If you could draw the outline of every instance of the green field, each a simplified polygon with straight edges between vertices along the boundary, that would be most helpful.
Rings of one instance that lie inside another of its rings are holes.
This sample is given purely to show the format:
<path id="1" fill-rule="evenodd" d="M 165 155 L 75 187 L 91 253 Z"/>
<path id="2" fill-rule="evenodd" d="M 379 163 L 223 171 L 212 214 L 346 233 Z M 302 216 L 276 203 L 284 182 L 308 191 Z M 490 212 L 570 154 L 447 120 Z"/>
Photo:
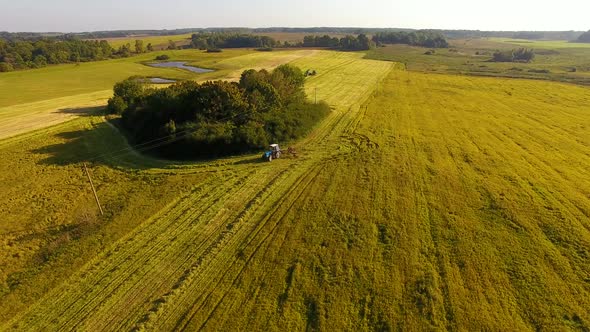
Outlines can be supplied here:
<path id="1" fill-rule="evenodd" d="M 112 88 L 115 83 L 134 75 L 182 80 L 193 80 L 200 81 L 220 79 L 238 79 L 244 68 L 269 69 L 296 59 L 312 55 L 315 51 L 311 50 L 260 52 L 241 50 L 226 50 L 221 53 L 208 53 L 196 50 L 181 50 L 156 52 L 128 58 L 68 65 L 51 66 L 41 69 L 0 73 L 0 138 L 62 122 L 75 114 L 84 113 L 87 108 L 105 104 L 107 99 L 112 96 Z M 148 67 L 143 63 L 152 61 L 159 54 L 168 54 L 172 61 L 186 61 L 190 64 L 198 67 L 215 69 L 214 73 L 198 74 L 178 69 Z"/>
<path id="2" fill-rule="evenodd" d="M 270 66 L 286 62 L 319 72 L 305 83 L 309 96 L 328 101 L 333 111 L 306 139 L 289 143 L 298 153 L 269 163 L 260 162 L 257 154 L 193 163 L 156 160 L 127 151 L 124 138 L 100 116 L 81 117 L 67 123 L 0 141 L 1 201 L 6 203 L 0 210 L 0 265 L 4 267 L 0 279 L 0 330 L 314 330 L 586 330 L 590 328 L 590 153 L 590 88 L 552 82 L 423 73 L 403 70 L 413 64 L 363 59 L 364 54 L 321 51 L 301 51 L 305 53 L 252 53 L 218 59 L 193 59 L 195 63 L 222 69 L 213 77 L 233 77 L 244 68 Z M 88 160 L 107 214 L 99 218 L 80 163 Z M 389 50 L 387 56 L 409 56 Z M 142 66 L 122 60 L 121 66 Z"/>
<path id="3" fill-rule="evenodd" d="M 503 43 L 507 43 L 519 45 L 523 47 L 530 48 L 553 49 L 576 48 L 590 48 L 590 43 L 579 43 L 561 40 L 529 40 L 517 39 L 495 38 L 490 38 L 490 40 L 499 42 Z"/>

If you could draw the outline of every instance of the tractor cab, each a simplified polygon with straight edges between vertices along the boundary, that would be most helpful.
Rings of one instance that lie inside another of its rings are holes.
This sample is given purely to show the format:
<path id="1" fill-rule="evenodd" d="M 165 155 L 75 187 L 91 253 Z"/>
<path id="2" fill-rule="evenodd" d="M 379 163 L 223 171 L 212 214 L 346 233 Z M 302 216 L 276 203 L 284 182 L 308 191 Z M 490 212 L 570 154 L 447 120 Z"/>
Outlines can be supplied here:
<path id="1" fill-rule="evenodd" d="M 271 144 L 269 147 L 270 150 L 263 153 L 262 157 L 264 160 L 271 161 L 274 159 L 276 159 L 280 158 L 281 152 L 280 148 L 278 144 Z"/>

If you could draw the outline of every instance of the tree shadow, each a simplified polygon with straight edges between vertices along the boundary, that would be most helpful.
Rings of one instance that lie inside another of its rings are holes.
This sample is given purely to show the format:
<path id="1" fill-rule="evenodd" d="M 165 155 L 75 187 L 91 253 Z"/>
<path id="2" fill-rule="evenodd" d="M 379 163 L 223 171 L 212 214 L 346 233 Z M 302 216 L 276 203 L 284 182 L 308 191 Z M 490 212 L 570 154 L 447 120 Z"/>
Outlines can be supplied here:
<path id="1" fill-rule="evenodd" d="M 246 159 L 239 160 L 231 164 L 233 165 L 237 165 L 254 164 L 264 163 L 268 161 L 262 159 L 260 156 L 250 158 Z"/>
<path id="2" fill-rule="evenodd" d="M 94 116 L 100 114 L 104 111 L 105 107 L 104 104 L 103 106 L 81 107 L 83 108 L 67 108 L 59 109 L 56 113 L 72 115 L 75 115 L 81 117 L 85 117 Z"/>
<path id="3" fill-rule="evenodd" d="M 110 123 L 104 122 L 94 123 L 92 127 L 88 129 L 80 129 L 55 133 L 49 139 L 51 142 L 43 146 L 29 151 L 35 154 L 41 155 L 45 157 L 36 163 L 42 165 L 48 165 L 63 166 L 79 164 L 86 162 L 90 164 L 98 164 L 111 167 L 141 170 L 158 167 L 162 167 L 166 162 L 137 152 L 128 145 L 125 136 L 114 128 Z"/>
<path id="4" fill-rule="evenodd" d="M 52 136 L 62 142 L 61 143 L 51 144 L 35 149 L 31 150 L 31 152 L 37 154 L 44 155 L 47 157 L 37 162 L 38 164 L 63 166 L 73 164 L 81 163 L 95 158 L 100 152 L 93 148 L 88 139 L 91 131 L 95 129 L 91 129 L 87 130 L 78 130 L 58 133 Z M 101 124 L 97 126 L 108 126 L 105 124 Z"/>
<path id="5" fill-rule="evenodd" d="M 194 165 L 207 164 L 221 159 L 213 158 L 190 160 L 179 160 L 167 159 L 135 150 L 130 146 L 124 133 L 117 129 L 116 121 L 112 122 L 94 122 L 90 128 L 58 132 L 47 138 L 48 142 L 42 146 L 29 150 L 34 154 L 41 155 L 42 159 L 38 160 L 37 164 L 42 165 L 63 166 L 80 164 L 85 162 L 91 164 L 134 170 L 143 170 L 155 168 L 165 168 L 169 166 L 189 164 Z M 253 165 L 267 162 L 258 155 L 242 158 L 233 162 L 226 159 L 227 165 Z M 100 107 L 92 108 L 61 110 L 65 112 L 80 112 L 85 116 L 97 116 L 96 112 Z"/>

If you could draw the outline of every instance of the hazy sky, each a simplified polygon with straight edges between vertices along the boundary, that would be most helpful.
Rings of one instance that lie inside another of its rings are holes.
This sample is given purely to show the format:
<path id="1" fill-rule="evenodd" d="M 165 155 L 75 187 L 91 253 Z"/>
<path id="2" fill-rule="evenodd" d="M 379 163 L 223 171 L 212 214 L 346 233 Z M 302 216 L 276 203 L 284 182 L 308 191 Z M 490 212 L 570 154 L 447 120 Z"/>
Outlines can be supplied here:
<path id="1" fill-rule="evenodd" d="M 429 28 L 452 29 L 508 30 L 590 30 L 590 0 L 489 0 L 485 1 L 471 0 L 299 0 L 295 1 L 277 0 L 248 0 L 244 1 L 230 0 L 76 0 L 0 0 L 0 31 L 56 31 L 65 32 L 128 29 L 161 29 L 211 27 L 266 27 L 279 26 L 300 27 L 323 26 Z"/>

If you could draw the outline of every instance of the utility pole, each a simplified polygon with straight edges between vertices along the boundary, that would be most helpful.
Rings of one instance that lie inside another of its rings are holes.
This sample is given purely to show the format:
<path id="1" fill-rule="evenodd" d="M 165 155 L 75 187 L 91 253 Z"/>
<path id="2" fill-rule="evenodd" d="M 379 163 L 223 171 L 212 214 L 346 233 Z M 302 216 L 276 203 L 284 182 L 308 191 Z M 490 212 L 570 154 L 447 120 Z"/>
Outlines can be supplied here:
<path id="1" fill-rule="evenodd" d="M 91 177 L 87 168 L 86 163 L 83 163 L 84 168 L 89 181 L 95 198 L 97 204 L 101 214 L 101 216 L 104 215 L 97 193 L 93 184 Z"/>
<path id="2" fill-rule="evenodd" d="M 316 86 L 314 92 L 315 90 L 315 104 L 317 104 L 317 88 Z"/>

